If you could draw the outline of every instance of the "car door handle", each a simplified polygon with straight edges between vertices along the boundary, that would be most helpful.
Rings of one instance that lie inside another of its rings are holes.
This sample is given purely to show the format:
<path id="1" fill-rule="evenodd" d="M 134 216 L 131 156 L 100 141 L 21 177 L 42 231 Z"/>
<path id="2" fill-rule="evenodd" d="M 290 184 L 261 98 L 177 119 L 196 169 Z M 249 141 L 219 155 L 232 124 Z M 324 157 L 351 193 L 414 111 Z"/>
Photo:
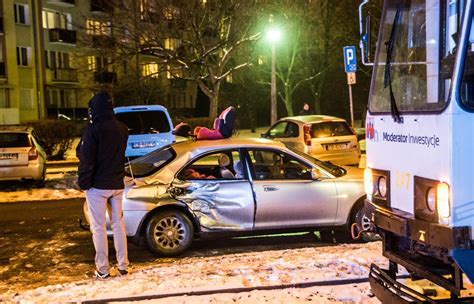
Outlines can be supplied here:
<path id="1" fill-rule="evenodd" d="M 271 191 L 275 191 L 279 190 L 279 188 L 274 186 L 263 186 L 264 191 L 268 191 L 267 192 Z"/>

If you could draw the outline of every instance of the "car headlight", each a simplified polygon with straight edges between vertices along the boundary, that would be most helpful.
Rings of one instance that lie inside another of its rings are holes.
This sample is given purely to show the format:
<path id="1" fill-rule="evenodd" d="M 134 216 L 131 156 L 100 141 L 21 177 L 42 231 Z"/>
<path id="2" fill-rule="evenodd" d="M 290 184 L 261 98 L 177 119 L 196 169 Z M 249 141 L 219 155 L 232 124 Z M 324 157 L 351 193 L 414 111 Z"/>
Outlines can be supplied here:
<path id="1" fill-rule="evenodd" d="M 377 186 L 379 195 L 383 198 L 385 198 L 387 194 L 387 181 L 385 177 L 383 176 L 381 176 L 378 180 Z"/>
<path id="2" fill-rule="evenodd" d="M 365 193 L 368 195 L 366 196 L 370 196 L 373 194 L 374 190 L 374 182 L 373 178 L 372 169 L 367 167 L 367 168 L 364 169 L 364 185 Z"/>
<path id="3" fill-rule="evenodd" d="M 449 191 L 449 187 L 447 183 L 442 182 L 437 185 L 437 193 L 436 191 L 437 197 L 437 206 L 440 223 L 445 223 L 446 221 L 450 216 L 450 210 Z"/>

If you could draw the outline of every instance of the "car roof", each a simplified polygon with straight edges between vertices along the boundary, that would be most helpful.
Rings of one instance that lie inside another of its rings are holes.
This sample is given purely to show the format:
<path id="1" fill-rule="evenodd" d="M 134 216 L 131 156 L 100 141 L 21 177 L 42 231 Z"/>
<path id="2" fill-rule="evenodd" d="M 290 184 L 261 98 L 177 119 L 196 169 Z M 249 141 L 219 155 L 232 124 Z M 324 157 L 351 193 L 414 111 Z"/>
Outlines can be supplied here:
<path id="1" fill-rule="evenodd" d="M 114 112 L 117 113 L 127 112 L 142 111 L 148 111 L 157 110 L 166 111 L 167 113 L 167 109 L 163 106 L 159 105 L 134 105 L 132 106 L 126 106 L 118 107 L 114 108 Z"/>
<path id="2" fill-rule="evenodd" d="M 305 115 L 301 116 L 298 116 L 286 117 L 280 120 L 284 121 L 283 120 L 287 121 L 288 120 L 297 122 L 310 123 L 316 123 L 326 121 L 346 121 L 345 119 L 337 117 L 324 115 Z"/>
<path id="3" fill-rule="evenodd" d="M 177 150 L 177 152 L 195 150 L 199 149 L 208 150 L 220 149 L 233 148 L 246 147 L 269 148 L 285 148 L 285 145 L 283 143 L 269 139 L 261 138 L 245 138 L 238 137 L 234 138 L 214 140 L 190 140 L 179 142 L 173 144 L 173 149 Z"/>
<path id="4" fill-rule="evenodd" d="M 18 133 L 30 133 L 32 130 L 32 128 L 28 126 L 10 125 L 3 125 L 5 126 L 0 126 L 0 133 L 9 133 L 13 132 Z"/>

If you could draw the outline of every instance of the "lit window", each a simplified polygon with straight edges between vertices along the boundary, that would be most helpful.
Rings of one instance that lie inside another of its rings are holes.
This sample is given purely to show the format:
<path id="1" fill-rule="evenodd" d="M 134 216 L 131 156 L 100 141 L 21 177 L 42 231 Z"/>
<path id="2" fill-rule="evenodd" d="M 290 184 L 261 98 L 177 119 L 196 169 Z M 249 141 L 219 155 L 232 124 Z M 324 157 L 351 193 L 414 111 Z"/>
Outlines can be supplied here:
<path id="1" fill-rule="evenodd" d="M 231 73 L 227 75 L 226 78 L 226 82 L 231 83 L 233 83 L 233 77 L 232 73 Z"/>
<path id="2" fill-rule="evenodd" d="M 110 22 L 106 22 L 97 20 L 88 19 L 86 23 L 86 33 L 90 35 L 110 35 L 111 33 L 110 26 Z"/>
<path id="3" fill-rule="evenodd" d="M 67 29 L 72 29 L 72 23 L 71 14 L 67 14 L 59 12 L 43 10 L 42 14 L 43 22 L 43 28 L 48 29 L 56 28 Z"/>
<path id="4" fill-rule="evenodd" d="M 170 20 L 176 19 L 175 18 L 178 13 L 177 9 L 173 7 L 169 6 L 169 7 L 164 8 L 163 14 L 165 18 L 165 19 Z"/>
<path id="5" fill-rule="evenodd" d="M 265 64 L 265 59 L 263 55 L 260 55 L 258 58 L 258 65 L 262 65 Z"/>
<path id="6" fill-rule="evenodd" d="M 149 63 L 142 66 L 142 75 L 146 77 L 149 77 L 158 78 L 158 64 L 156 63 Z"/>
<path id="7" fill-rule="evenodd" d="M 94 56 L 89 56 L 87 57 L 88 65 L 88 70 L 93 71 L 97 70 L 96 69 L 96 65 L 95 58 Z"/>
<path id="8" fill-rule="evenodd" d="M 166 38 L 164 42 L 164 45 L 165 49 L 172 50 L 176 50 L 179 46 L 180 42 L 179 39 L 173 38 Z"/>

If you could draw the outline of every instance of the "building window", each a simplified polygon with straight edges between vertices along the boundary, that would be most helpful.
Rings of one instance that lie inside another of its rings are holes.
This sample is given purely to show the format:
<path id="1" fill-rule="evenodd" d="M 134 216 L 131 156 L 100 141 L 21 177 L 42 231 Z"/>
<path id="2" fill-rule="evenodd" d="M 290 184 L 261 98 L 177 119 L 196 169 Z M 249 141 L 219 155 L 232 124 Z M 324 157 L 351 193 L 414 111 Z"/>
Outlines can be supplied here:
<path id="1" fill-rule="evenodd" d="M 17 56 L 17 65 L 22 66 L 29 66 L 29 62 L 31 61 L 31 47 L 18 47 L 16 48 Z"/>
<path id="2" fill-rule="evenodd" d="M 159 72 L 157 63 L 147 63 L 149 64 L 142 65 L 142 76 L 149 77 L 158 78 L 158 72 Z"/>
<path id="3" fill-rule="evenodd" d="M 110 22 L 101 21 L 97 20 L 87 19 L 86 24 L 86 33 L 89 35 L 105 35 L 110 36 L 111 34 L 111 26 Z"/>
<path id="4" fill-rule="evenodd" d="M 233 77 L 232 73 L 229 73 L 226 77 L 226 82 L 229 83 L 233 83 Z"/>
<path id="5" fill-rule="evenodd" d="M 32 96 L 33 90 L 31 89 L 20 89 L 20 105 L 21 109 L 35 109 L 34 104 Z"/>
<path id="6" fill-rule="evenodd" d="M 8 108 L 10 107 L 9 102 L 8 95 L 9 97 L 8 90 L 9 89 L 4 88 L 0 88 L 0 108 Z"/>
<path id="7" fill-rule="evenodd" d="M 48 108 L 77 108 L 77 102 L 76 91 L 73 89 L 49 89 L 47 95 L 47 100 Z"/>
<path id="8" fill-rule="evenodd" d="M 15 23 L 20 24 L 28 25 L 29 23 L 29 9 L 28 5 L 22 4 L 14 4 L 14 17 Z"/>
<path id="9" fill-rule="evenodd" d="M 42 14 L 43 20 L 43 28 L 48 29 L 58 28 L 71 30 L 72 28 L 72 21 L 71 14 L 61 13 L 63 12 L 47 11 L 43 10 Z"/>
<path id="10" fill-rule="evenodd" d="M 169 21 L 173 21 L 172 20 L 177 18 L 177 16 L 179 13 L 178 9 L 176 7 L 169 6 L 165 8 L 164 7 L 163 14 L 164 18 Z"/>
<path id="11" fill-rule="evenodd" d="M 70 68 L 70 60 L 69 53 L 65 52 L 54 51 L 50 51 L 46 50 L 45 53 L 45 63 L 47 68 L 55 69 L 56 68 Z"/>
<path id="12" fill-rule="evenodd" d="M 180 45 L 180 40 L 176 38 L 166 38 L 164 41 L 164 45 L 165 49 L 172 50 L 176 50 Z"/>
<path id="13" fill-rule="evenodd" d="M 108 68 L 110 65 L 111 60 L 109 58 L 103 57 L 93 56 L 89 56 L 87 57 L 88 65 L 88 70 L 93 71 L 103 71 L 108 70 Z"/>
<path id="14" fill-rule="evenodd" d="M 265 64 L 265 57 L 263 55 L 259 55 L 258 58 L 258 65 L 262 65 Z"/>

